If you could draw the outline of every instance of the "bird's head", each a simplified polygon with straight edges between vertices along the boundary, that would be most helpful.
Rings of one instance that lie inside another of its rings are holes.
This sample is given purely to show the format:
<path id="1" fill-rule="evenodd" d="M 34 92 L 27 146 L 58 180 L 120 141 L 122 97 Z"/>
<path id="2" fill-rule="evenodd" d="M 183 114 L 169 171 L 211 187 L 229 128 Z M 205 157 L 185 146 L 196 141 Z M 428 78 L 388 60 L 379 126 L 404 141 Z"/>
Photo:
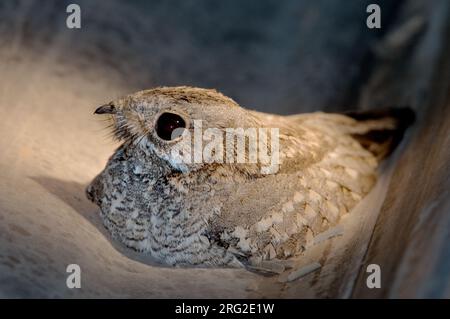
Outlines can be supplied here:
<path id="1" fill-rule="evenodd" d="M 205 147 L 207 143 L 206 139 L 220 139 L 216 135 L 226 136 L 226 130 L 232 128 L 239 128 L 256 127 L 260 124 L 254 116 L 231 99 L 214 90 L 186 87 L 162 87 L 138 92 L 121 98 L 99 107 L 95 110 L 95 114 L 101 114 L 108 115 L 113 134 L 118 140 L 135 145 L 145 152 L 149 152 L 164 160 L 171 168 L 183 172 L 188 172 L 197 170 L 211 163 L 211 159 L 206 158 Z M 212 156 L 217 156 L 218 150 L 209 150 Z M 226 145 L 222 144 L 222 156 L 227 156 L 224 149 Z"/>

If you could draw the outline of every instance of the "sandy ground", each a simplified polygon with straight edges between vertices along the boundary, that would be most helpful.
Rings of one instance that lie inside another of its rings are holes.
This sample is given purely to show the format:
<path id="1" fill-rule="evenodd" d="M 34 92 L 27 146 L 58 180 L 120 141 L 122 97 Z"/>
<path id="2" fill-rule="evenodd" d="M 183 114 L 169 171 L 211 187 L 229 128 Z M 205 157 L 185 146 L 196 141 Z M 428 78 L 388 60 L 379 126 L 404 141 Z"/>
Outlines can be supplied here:
<path id="1" fill-rule="evenodd" d="M 175 269 L 149 265 L 146 260 L 114 244 L 103 229 L 96 206 L 92 205 L 84 196 L 84 187 L 101 169 L 116 146 L 108 137 L 102 122 L 91 114 L 95 106 L 108 99 L 111 91 L 117 92 L 125 90 L 101 79 L 95 79 L 96 69 L 91 69 L 93 79 L 88 79 L 84 74 L 74 73 L 53 62 L 59 51 L 55 48 L 40 58 L 21 54 L 19 62 L 15 59 L 17 51 L 3 52 L 2 60 L 9 63 L 1 65 L 1 75 L 9 80 L 1 83 L 0 106 L 10 111 L 2 113 L 3 123 L 0 129 L 0 144 L 2 148 L 0 155 L 0 248 L 0 294 L 5 297 L 180 297 L 313 296 L 330 294 L 325 285 L 334 278 L 317 281 L 317 274 L 303 278 L 303 283 L 287 284 L 279 283 L 278 278 L 266 278 L 244 270 L 196 269 Z M 347 252 L 339 251 L 340 245 L 333 242 L 345 241 L 354 236 L 360 236 L 350 230 L 360 228 L 349 226 L 351 236 L 346 236 L 318 246 L 318 250 L 302 259 L 297 266 L 320 260 L 325 265 L 332 258 L 345 258 Z M 82 270 L 82 289 L 69 290 L 66 286 L 66 266 L 73 263 L 79 264 Z M 364 221 L 359 221 L 357 212 L 351 223 L 367 223 L 368 209 L 358 212 L 364 216 Z M 385 188 L 379 187 L 373 203 L 381 203 Z M 333 273 L 339 263 L 331 262 L 332 267 L 327 269 L 326 273 Z M 320 277 L 328 277 L 325 273 L 318 271 Z M 370 228 L 366 233 L 366 238 L 371 232 Z M 368 237 L 360 242 L 367 242 Z"/>
<path id="2" fill-rule="evenodd" d="M 92 43 L 101 47 L 100 35 L 91 29 L 85 34 L 53 26 L 62 17 L 46 22 L 43 27 L 50 25 L 50 30 L 29 34 L 30 23 L 39 28 L 39 21 L 52 18 L 53 7 L 41 8 L 31 21 L 26 21 L 36 9 L 34 2 L 28 2 L 8 14 L 15 34 L 4 35 L 4 40 L 10 39 L 7 46 L 2 46 L 0 72 L 2 79 L 0 83 L 0 102 L 3 124 L 0 129 L 0 144 L 2 148 L 0 155 L 0 221 L 0 294 L 5 297 L 234 297 L 278 295 L 283 284 L 278 284 L 274 278 L 265 278 L 244 270 L 184 269 L 172 269 L 149 265 L 146 261 L 111 242 L 103 229 L 95 206 L 88 202 L 84 195 L 84 187 L 101 169 L 116 146 L 108 137 L 102 122 L 91 114 L 96 106 L 119 95 L 136 90 L 136 82 L 142 82 L 143 74 L 132 75 L 137 71 L 133 61 L 121 61 L 120 65 L 110 64 L 101 57 L 113 59 L 121 54 L 120 39 L 109 34 L 110 41 L 102 44 L 116 49 L 110 58 L 105 55 L 100 47 L 91 48 Z M 82 270 L 82 290 L 71 290 L 66 287 L 66 266 L 73 263 L 79 264 Z M 158 59 L 163 61 L 171 46 L 166 44 L 165 52 L 159 52 Z M 199 60 L 198 67 L 204 74 L 209 67 Z M 198 49 L 185 49 L 179 54 L 186 55 Z M 112 13 L 112 7 L 106 6 L 101 10 Z M 312 296 L 317 292 L 305 291 L 303 295 Z M 96 27 L 106 22 L 98 18 Z M 187 41 L 179 34 L 180 41 Z"/>
<path id="3" fill-rule="evenodd" d="M 273 29 L 259 31 L 269 37 L 257 42 L 259 34 L 252 33 L 262 22 L 256 18 L 240 28 L 238 34 L 247 34 L 247 38 L 231 41 L 235 46 L 213 45 L 194 31 L 183 29 L 184 23 L 164 20 L 170 10 L 161 4 L 153 8 L 153 20 L 131 7 L 112 0 L 109 5 L 79 1 L 86 12 L 86 32 L 69 30 L 61 26 L 65 20 L 64 5 L 49 1 L 42 4 L 35 1 L 4 1 L 0 6 L 0 107 L 2 121 L 0 134 L 0 297 L 130 297 L 145 298 L 184 297 L 346 297 L 350 295 L 388 187 L 395 160 L 388 162 L 375 189 L 353 213 L 342 221 L 343 235 L 320 243 L 308 250 L 301 260 L 281 276 L 266 277 L 243 270 L 225 269 L 184 269 L 160 267 L 110 241 L 100 222 L 97 208 L 84 197 L 84 187 L 103 167 L 117 145 L 109 138 L 102 122 L 92 114 L 95 107 L 120 95 L 159 84 L 189 84 L 220 88 L 244 104 L 279 113 L 289 113 L 320 109 L 331 100 L 340 101 L 332 109 L 348 100 L 350 94 L 340 95 L 344 88 L 351 88 L 358 72 L 341 68 L 347 61 L 362 59 L 370 41 L 365 38 L 361 49 L 352 52 L 352 45 L 362 34 L 350 32 L 348 43 L 323 59 L 326 72 L 311 72 L 314 56 L 330 43 L 327 29 L 348 21 L 350 30 L 352 19 L 331 19 L 321 33 L 325 37 L 308 50 L 298 43 L 314 34 L 316 7 L 306 4 L 284 6 L 271 18 Z M 281 36 L 286 30 L 281 21 L 297 21 L 289 12 L 306 13 L 314 20 L 301 28 L 299 40 L 291 42 Z M 68 289 L 66 285 L 66 266 L 73 263 L 79 264 L 82 270 L 82 289 Z M 322 268 L 291 283 L 282 282 L 292 271 L 311 262 L 321 262 Z M 214 36 L 223 36 L 232 28 L 225 22 L 225 26 L 216 30 Z M 193 6 L 185 5 L 184 13 L 204 15 Z M 349 81 L 337 81 L 337 74 L 349 74 Z M 296 52 L 305 58 L 293 63 Z M 273 94 L 260 95 L 269 88 L 274 88 Z M 278 47 L 280 43 L 291 43 L 282 50 Z M 232 71 L 230 76 L 222 76 L 227 69 Z M 243 17 L 233 17 L 233 25 Z M 263 76 L 277 70 L 273 77 Z M 215 17 L 220 17 L 224 11 L 219 10 Z M 318 90 L 327 94 L 310 94 Z M 157 24 L 167 23 L 163 29 Z"/>

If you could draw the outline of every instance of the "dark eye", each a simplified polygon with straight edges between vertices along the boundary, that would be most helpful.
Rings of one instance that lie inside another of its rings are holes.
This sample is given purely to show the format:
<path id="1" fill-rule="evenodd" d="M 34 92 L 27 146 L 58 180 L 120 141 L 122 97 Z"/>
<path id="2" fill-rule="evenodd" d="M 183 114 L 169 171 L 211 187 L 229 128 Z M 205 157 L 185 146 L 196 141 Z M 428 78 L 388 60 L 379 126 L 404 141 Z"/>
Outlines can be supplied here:
<path id="1" fill-rule="evenodd" d="M 172 113 L 162 113 L 159 117 L 156 123 L 155 129 L 157 134 L 161 139 L 169 141 L 174 139 L 182 135 L 183 130 L 186 126 L 184 119 L 180 116 L 176 114 Z"/>

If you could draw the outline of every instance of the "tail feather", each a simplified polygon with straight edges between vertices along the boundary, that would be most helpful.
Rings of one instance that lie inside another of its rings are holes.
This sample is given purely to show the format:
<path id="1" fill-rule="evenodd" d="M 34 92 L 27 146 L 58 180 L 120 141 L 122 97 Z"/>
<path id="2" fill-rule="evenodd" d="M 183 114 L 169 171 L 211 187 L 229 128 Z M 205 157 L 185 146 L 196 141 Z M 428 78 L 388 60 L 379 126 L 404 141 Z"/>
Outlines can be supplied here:
<path id="1" fill-rule="evenodd" d="M 364 127 L 368 128 L 363 132 L 359 132 L 351 135 L 365 148 L 374 154 L 377 158 L 381 159 L 389 155 L 398 145 L 401 141 L 407 128 L 413 124 L 415 120 L 415 112 L 410 108 L 405 107 L 401 108 L 391 108 L 378 110 L 362 111 L 350 111 L 343 114 L 354 119 L 361 123 L 363 128 Z"/>

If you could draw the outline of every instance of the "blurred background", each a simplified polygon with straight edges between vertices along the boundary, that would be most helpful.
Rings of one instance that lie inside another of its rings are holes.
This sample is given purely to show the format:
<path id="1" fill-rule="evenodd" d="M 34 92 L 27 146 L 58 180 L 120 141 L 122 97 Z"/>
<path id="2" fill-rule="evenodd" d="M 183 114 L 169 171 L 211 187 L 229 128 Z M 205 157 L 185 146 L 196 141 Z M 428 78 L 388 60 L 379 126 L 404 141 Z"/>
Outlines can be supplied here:
<path id="1" fill-rule="evenodd" d="M 161 1 L 78 0 L 72 1 L 5 0 L 0 2 L 0 191 L 0 297 L 359 297 L 450 297 L 450 268 L 449 133 L 449 12 L 450 2 L 446 0 L 352 0 L 343 2 L 337 0 Z M 391 179 L 383 181 L 386 197 L 379 200 L 379 208 L 367 207 L 373 218 L 363 221 L 365 235 L 359 234 L 335 256 L 324 256 L 325 266 L 321 272 L 296 283 L 284 284 L 240 270 L 169 269 L 151 266 L 110 242 L 100 223 L 97 210 L 84 196 L 84 187 L 103 167 L 117 145 L 108 138 L 103 123 L 91 114 L 97 106 L 128 93 L 157 86 L 189 85 L 217 89 L 247 108 L 282 114 L 317 111 L 338 111 L 408 105 L 417 110 L 418 120 L 394 166 Z M 368 290 L 365 284 L 365 264 L 379 263 L 383 271 L 383 289 Z M 78 263 L 83 271 L 83 288 L 72 290 L 66 287 L 66 265 Z M 72 2 L 81 7 L 81 29 L 68 29 L 66 8 Z M 366 8 L 373 2 L 381 7 L 381 29 L 368 29 Z"/>
<path id="2" fill-rule="evenodd" d="M 389 27 L 403 1 L 376 1 L 382 8 L 382 29 L 368 29 L 366 24 L 368 0 L 347 1 L 345 5 L 336 0 L 298 1 L 253 0 L 249 1 L 158 1 L 76 1 L 82 12 L 82 29 L 68 29 L 65 24 L 67 6 L 71 1 L 7 1 L 0 3 L 1 24 L 3 47 L 11 47 L 11 42 L 35 56 L 37 63 L 51 54 L 53 63 L 86 77 L 86 81 L 116 82 L 130 91 L 162 85 L 188 85 L 218 89 L 248 107 L 285 114 L 320 109 L 333 110 L 354 107 L 355 89 L 371 68 L 373 46 Z M 122 93 L 114 91 L 110 95 Z"/>

